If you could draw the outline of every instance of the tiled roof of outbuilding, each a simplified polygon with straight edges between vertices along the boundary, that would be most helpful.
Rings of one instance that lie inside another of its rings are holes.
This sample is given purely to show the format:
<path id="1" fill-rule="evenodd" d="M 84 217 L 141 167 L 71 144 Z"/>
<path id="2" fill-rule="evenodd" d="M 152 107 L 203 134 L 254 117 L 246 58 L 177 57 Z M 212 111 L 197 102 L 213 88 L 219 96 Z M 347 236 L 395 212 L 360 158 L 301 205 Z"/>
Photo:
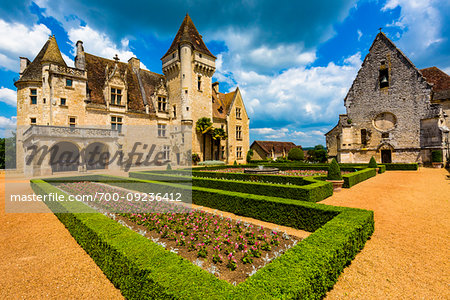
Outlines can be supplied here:
<path id="1" fill-rule="evenodd" d="M 283 149 L 285 153 L 287 153 L 293 148 L 298 148 L 302 149 L 302 147 L 296 145 L 292 142 L 288 142 L 270 141 L 254 141 L 252 144 L 251 149 L 254 144 L 255 144 L 259 145 L 264 152 L 268 154 L 273 150 L 275 154 L 276 153 L 283 153 Z"/>

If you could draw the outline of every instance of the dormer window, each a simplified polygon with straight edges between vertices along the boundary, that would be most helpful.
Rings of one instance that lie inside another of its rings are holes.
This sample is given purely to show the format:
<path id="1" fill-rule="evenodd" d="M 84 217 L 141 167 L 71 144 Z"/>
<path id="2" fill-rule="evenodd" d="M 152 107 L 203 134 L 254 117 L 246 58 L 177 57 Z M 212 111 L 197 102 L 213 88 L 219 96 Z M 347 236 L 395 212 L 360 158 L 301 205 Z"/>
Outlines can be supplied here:
<path id="1" fill-rule="evenodd" d="M 384 68 L 379 70 L 379 85 L 381 89 L 389 87 L 389 75 L 388 68 Z"/>
<path id="2" fill-rule="evenodd" d="M 116 105 L 121 105 L 122 93 L 122 89 L 115 88 L 111 88 L 111 104 Z"/>
<path id="3" fill-rule="evenodd" d="M 163 112 L 165 112 L 167 109 L 167 99 L 166 97 L 158 96 L 158 111 Z"/>

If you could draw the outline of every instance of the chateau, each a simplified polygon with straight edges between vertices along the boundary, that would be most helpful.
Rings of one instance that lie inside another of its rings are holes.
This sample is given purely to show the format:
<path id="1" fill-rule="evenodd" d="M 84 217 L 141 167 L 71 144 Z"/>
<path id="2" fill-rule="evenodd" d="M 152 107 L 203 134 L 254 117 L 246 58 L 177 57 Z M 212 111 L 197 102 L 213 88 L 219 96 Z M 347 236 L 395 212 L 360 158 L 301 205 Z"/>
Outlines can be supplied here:
<path id="1" fill-rule="evenodd" d="M 326 134 L 326 140 L 329 158 L 336 157 L 339 162 L 346 163 L 367 163 L 373 155 L 377 162 L 390 163 L 408 163 L 412 162 L 425 163 L 431 162 L 431 154 L 433 150 L 442 150 L 444 162 L 449 158 L 450 95 L 450 76 L 444 72 L 435 67 L 419 70 L 414 65 L 394 44 L 384 33 L 380 32 L 376 37 L 344 101 L 347 113 L 339 116 L 338 124 Z"/>
<path id="2" fill-rule="evenodd" d="M 127 63 L 121 62 L 117 56 L 112 59 L 99 57 L 85 52 L 82 40 L 76 43 L 75 68 L 68 67 L 63 59 L 54 36 L 50 37 L 34 60 L 30 62 L 27 58 L 20 58 L 20 77 L 15 83 L 17 90 L 17 168 L 31 175 L 49 174 L 60 171 L 81 171 L 118 167 L 107 163 L 109 156 L 90 164 L 81 154 L 92 152 L 95 148 L 112 153 L 121 153 L 126 157 L 138 143 L 156 145 L 155 151 L 160 152 L 163 159 L 174 165 L 190 165 L 192 154 L 198 154 L 201 160 L 222 160 L 228 163 L 243 163 L 249 147 L 249 120 L 239 88 L 229 93 L 219 93 L 219 82 L 212 83 L 216 58 L 207 48 L 190 17 L 186 15 L 170 47 L 162 57 L 162 75 L 141 68 L 139 59 L 133 57 Z M 52 164 L 48 158 L 40 165 L 35 158 L 31 163 L 26 163 L 30 147 L 55 146 L 78 157 L 77 161 L 59 160 Z M 196 121 L 202 118 L 210 118 L 213 127 L 223 129 L 226 134 L 219 138 L 209 133 L 204 134 L 196 130 Z M 141 164 L 138 158 L 132 158 L 134 168 Z"/>

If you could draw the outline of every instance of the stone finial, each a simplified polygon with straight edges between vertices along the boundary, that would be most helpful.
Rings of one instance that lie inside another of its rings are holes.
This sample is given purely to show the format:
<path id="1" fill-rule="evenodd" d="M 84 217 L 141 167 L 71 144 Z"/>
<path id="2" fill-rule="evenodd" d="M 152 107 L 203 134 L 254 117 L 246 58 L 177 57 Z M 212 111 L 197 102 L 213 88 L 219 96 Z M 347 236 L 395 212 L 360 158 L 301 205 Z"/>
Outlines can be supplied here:
<path id="1" fill-rule="evenodd" d="M 117 62 L 121 61 L 120 60 L 118 56 L 118 54 L 114 54 L 116 55 L 112 58 Z"/>

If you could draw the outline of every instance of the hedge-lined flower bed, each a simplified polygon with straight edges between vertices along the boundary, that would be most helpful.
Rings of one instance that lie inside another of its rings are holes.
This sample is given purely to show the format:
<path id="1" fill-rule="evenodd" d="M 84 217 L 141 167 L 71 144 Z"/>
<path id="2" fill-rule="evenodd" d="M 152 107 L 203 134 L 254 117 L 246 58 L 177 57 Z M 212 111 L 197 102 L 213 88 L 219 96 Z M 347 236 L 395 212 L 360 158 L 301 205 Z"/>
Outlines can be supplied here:
<path id="1" fill-rule="evenodd" d="M 124 211 L 132 211 L 138 207 L 135 202 L 126 200 L 128 191 L 91 182 L 56 183 L 57 187 L 72 195 L 92 195 L 98 192 L 118 195 L 118 200 L 86 202 L 89 206 L 104 212 L 115 220 L 129 222 L 125 225 L 138 229 L 140 233 L 167 249 L 182 256 L 218 277 L 233 282 L 241 282 L 271 261 L 296 244 L 299 240 L 284 233 L 228 218 L 172 203 L 156 201 L 152 205 L 164 206 L 164 213 L 124 213 Z M 116 214 L 108 213 L 115 211 L 122 212 Z"/>
<path id="2" fill-rule="evenodd" d="M 309 178 L 282 176 L 285 179 L 284 184 L 276 184 L 259 180 L 277 180 L 276 175 L 257 175 L 233 173 L 199 172 L 193 172 L 194 175 L 223 174 L 228 179 L 220 179 L 204 177 L 191 177 L 180 175 L 173 175 L 162 172 L 148 171 L 150 172 L 130 172 L 129 177 L 147 180 L 177 183 L 181 183 L 198 187 L 204 187 L 245 193 L 268 196 L 273 196 L 311 202 L 318 202 L 332 195 L 333 193 L 333 188 L 331 183 L 316 180 Z M 298 183 L 300 180 L 301 186 L 296 185 L 290 182 Z M 243 178 L 249 179 L 246 182 L 238 179 Z M 295 180 L 290 181 L 291 177 Z"/>
<path id="3" fill-rule="evenodd" d="M 374 229 L 373 212 L 360 209 L 337 207 L 278 198 L 193 187 L 192 194 L 194 203 L 261 220 L 314 232 L 307 238 L 273 261 L 242 283 L 234 286 L 214 276 L 136 233 L 100 214 L 69 213 L 85 205 L 78 202 L 51 202 L 45 203 L 51 208 L 68 213 L 56 213 L 77 241 L 95 261 L 107 276 L 127 299 L 198 298 L 214 299 L 321 299 L 334 284 L 342 271 L 362 248 Z M 108 176 L 89 176 L 90 180 L 99 181 L 117 186 L 133 185 L 144 192 L 152 191 L 164 185 L 170 190 L 184 190 L 186 186 L 158 182 L 154 182 Z M 66 195 L 42 180 L 31 180 L 35 192 L 39 194 L 54 192 Z M 143 181 L 149 185 L 142 185 Z"/>

